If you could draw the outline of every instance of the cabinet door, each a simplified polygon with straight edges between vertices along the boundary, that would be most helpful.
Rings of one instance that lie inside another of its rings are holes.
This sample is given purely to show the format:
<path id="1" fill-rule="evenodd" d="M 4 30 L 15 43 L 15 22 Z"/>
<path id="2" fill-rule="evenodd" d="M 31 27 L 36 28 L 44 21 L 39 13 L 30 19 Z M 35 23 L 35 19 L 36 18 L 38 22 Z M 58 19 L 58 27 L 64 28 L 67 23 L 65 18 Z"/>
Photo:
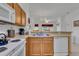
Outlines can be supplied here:
<path id="1" fill-rule="evenodd" d="M 14 9 L 15 9 L 16 16 L 15 14 L 16 17 L 12 19 L 17 19 L 15 21 L 17 25 L 20 25 L 25 26 L 26 24 L 26 14 L 22 9 L 17 3 L 8 3 L 8 5 Z"/>
<path id="2" fill-rule="evenodd" d="M 12 8 L 14 8 L 14 3 L 6 3 Z"/>
<path id="3" fill-rule="evenodd" d="M 14 11 L 9 5 L 5 3 L 1 3 L 0 6 L 0 20 L 3 21 L 7 22 L 12 23 L 12 19 L 11 19 L 13 11 Z"/>
<path id="4" fill-rule="evenodd" d="M 25 27 L 26 23 L 26 15 L 24 11 L 22 9 L 22 25 L 24 25 Z"/>
<path id="5" fill-rule="evenodd" d="M 46 38 L 42 39 L 42 55 L 46 55 L 44 56 L 48 55 L 46 56 L 52 56 L 54 53 L 54 49 L 53 45 L 54 41 L 53 43 L 53 38 Z"/>
<path id="6" fill-rule="evenodd" d="M 16 21 L 15 21 L 17 25 L 21 25 L 21 9 L 19 5 L 15 3 L 14 6 L 14 7 L 16 14 Z"/>
<path id="7" fill-rule="evenodd" d="M 29 53 L 26 55 L 33 56 L 40 56 L 41 54 L 41 40 L 40 40 L 36 38 L 29 38 L 27 42 L 29 43 L 27 43 L 28 45 L 27 51 Z"/>

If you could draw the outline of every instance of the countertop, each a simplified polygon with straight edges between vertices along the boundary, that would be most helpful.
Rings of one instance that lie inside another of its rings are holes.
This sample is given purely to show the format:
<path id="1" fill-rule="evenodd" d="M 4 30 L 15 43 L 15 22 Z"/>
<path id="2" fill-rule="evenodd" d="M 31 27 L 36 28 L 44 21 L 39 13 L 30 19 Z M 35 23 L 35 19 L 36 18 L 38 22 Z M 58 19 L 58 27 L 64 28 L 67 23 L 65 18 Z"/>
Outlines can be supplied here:
<path id="1" fill-rule="evenodd" d="M 63 32 L 61 33 L 55 32 L 51 33 L 47 33 L 49 34 L 46 36 L 42 36 L 36 35 L 36 36 L 29 34 L 31 35 L 26 35 L 26 38 L 31 37 L 40 37 L 41 38 L 46 37 L 44 38 L 49 37 L 71 37 L 71 32 Z"/>
<path id="2" fill-rule="evenodd" d="M 31 33 L 43 32 L 46 33 L 71 33 L 73 31 L 31 31 Z"/>
<path id="3" fill-rule="evenodd" d="M 24 39 L 20 39 L 22 40 L 18 42 L 14 42 L 14 43 L 10 41 L 14 39 L 10 39 L 8 44 L 3 46 L 0 46 L 1 47 L 7 47 L 7 50 L 6 50 L 2 52 L 0 52 L 0 56 L 6 56 L 10 55 L 13 51 L 14 50 L 19 46 L 20 46 L 24 43 Z"/>
<path id="4" fill-rule="evenodd" d="M 53 37 L 51 36 L 36 36 L 30 35 L 26 35 L 26 38 L 31 37 L 38 37 L 43 38 L 46 37 L 44 38 L 49 37 Z"/>

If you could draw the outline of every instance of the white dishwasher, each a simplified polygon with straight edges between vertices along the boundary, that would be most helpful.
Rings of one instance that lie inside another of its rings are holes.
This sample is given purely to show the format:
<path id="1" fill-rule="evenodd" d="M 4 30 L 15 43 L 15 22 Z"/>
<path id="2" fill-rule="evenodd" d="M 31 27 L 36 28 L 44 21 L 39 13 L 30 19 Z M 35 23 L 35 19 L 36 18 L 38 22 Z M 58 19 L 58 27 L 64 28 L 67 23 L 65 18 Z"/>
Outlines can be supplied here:
<path id="1" fill-rule="evenodd" d="M 67 56 L 68 54 L 68 38 L 66 37 L 55 37 L 54 40 L 54 55 L 57 56 Z"/>

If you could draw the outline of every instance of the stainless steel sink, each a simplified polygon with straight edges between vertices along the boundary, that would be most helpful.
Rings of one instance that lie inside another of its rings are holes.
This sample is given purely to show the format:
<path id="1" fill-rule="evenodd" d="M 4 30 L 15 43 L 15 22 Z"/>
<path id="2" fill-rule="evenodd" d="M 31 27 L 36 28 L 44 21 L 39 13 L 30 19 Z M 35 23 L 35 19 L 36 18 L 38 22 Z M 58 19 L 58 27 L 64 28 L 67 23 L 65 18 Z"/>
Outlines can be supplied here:
<path id="1" fill-rule="evenodd" d="M 0 52 L 2 52 L 8 49 L 5 47 L 0 47 Z"/>
<path id="2" fill-rule="evenodd" d="M 43 37 L 50 36 L 48 34 L 40 33 L 36 33 L 38 34 L 33 34 L 33 36 L 39 36 Z"/>

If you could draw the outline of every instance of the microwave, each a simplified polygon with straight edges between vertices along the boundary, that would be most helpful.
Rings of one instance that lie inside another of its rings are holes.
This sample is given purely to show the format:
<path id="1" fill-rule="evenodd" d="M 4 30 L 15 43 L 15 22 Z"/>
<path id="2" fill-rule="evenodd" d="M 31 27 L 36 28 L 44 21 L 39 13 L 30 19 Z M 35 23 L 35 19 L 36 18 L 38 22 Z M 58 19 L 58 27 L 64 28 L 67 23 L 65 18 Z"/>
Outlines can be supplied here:
<path id="1" fill-rule="evenodd" d="M 15 23 L 15 10 L 10 7 L 7 3 L 0 3 L 0 21 L 7 21 L 5 22 Z"/>

